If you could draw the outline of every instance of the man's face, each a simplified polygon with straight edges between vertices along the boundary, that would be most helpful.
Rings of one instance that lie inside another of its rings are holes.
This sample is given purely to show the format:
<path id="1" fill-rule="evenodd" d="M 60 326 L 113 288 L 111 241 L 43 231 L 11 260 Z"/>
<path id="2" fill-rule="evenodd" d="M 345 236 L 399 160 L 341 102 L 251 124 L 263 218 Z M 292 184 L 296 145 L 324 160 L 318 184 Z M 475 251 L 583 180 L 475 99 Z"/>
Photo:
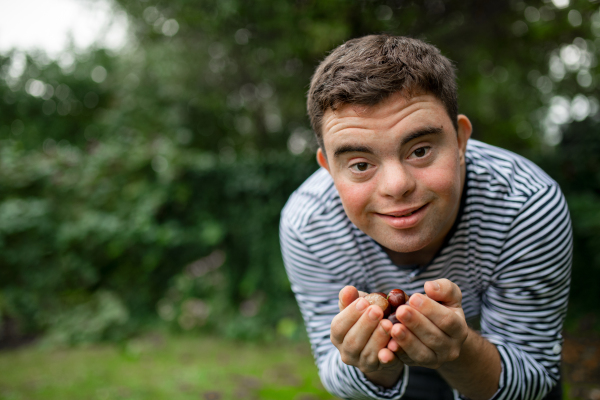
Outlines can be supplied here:
<path id="1" fill-rule="evenodd" d="M 383 102 L 372 107 L 356 105 L 344 105 L 334 112 L 328 109 L 323 118 L 323 140 L 327 158 L 319 149 L 317 156 L 320 165 L 328 169 L 339 192 L 344 209 L 350 220 L 360 229 L 384 247 L 396 253 L 410 253 L 430 259 L 443 243 L 457 216 L 464 179 L 464 157 L 467 141 L 471 132 L 471 124 L 464 115 L 458 117 L 459 132 L 457 133 L 442 103 L 432 95 L 420 95 L 407 99 L 400 94 L 395 94 Z"/>

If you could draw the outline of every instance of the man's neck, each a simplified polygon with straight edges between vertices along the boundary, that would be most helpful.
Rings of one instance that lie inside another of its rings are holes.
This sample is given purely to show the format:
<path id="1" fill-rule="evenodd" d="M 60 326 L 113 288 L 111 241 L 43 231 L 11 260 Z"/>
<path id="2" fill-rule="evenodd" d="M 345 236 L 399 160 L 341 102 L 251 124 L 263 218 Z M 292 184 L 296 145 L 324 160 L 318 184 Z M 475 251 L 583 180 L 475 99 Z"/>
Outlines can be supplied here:
<path id="1" fill-rule="evenodd" d="M 383 249 L 386 253 L 392 262 L 394 264 L 398 266 L 406 266 L 410 265 L 423 266 L 429 264 L 433 259 L 441 247 L 443 243 L 439 243 L 435 248 L 428 249 L 424 249 L 416 252 L 406 253 L 399 253 L 382 246 Z"/>

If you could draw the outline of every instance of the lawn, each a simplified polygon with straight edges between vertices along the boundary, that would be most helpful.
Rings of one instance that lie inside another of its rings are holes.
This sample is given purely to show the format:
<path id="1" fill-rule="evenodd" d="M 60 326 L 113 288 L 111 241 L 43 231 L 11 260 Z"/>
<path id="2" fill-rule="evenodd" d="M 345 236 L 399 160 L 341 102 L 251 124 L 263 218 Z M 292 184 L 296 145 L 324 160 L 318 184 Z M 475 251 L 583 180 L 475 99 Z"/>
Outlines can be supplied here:
<path id="1" fill-rule="evenodd" d="M 308 346 L 304 344 L 270 346 L 245 343 L 237 343 L 209 337 L 174 337 L 155 334 L 129 342 L 126 346 L 103 345 L 65 349 L 44 349 L 35 346 L 0 352 L 0 400 L 70 400 L 93 399 L 162 400 L 273 399 L 315 400 L 320 399 L 334 399 L 322 387 Z"/>
<path id="2" fill-rule="evenodd" d="M 11 350 L 0 351 L 0 400 L 189 400 L 259 399 L 264 400 L 302 400 L 335 399 L 322 388 L 308 345 L 304 343 L 293 344 L 281 342 L 267 344 L 240 343 L 214 337 L 173 336 L 154 333 L 132 341 L 122 346 L 106 344 L 62 349 L 50 349 L 32 345 Z M 577 335 L 567 334 L 563 351 L 563 372 L 565 399 L 587 399 L 600 400 L 600 337 L 596 334 Z"/>

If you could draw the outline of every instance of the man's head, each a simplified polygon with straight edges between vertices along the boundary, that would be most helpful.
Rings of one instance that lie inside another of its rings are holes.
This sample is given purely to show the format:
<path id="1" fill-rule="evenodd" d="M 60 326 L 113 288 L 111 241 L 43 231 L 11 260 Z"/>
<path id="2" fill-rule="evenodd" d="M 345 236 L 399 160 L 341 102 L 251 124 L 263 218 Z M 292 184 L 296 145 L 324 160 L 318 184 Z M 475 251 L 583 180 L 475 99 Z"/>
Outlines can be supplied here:
<path id="1" fill-rule="evenodd" d="M 412 39 L 371 36 L 349 42 L 335 50 L 320 66 L 313 79 L 308 103 L 313 125 L 321 140 L 316 159 L 331 174 L 347 216 L 360 229 L 397 257 L 394 262 L 409 263 L 427 262 L 441 246 L 457 217 L 465 175 L 465 160 L 466 144 L 471 132 L 471 124 L 464 115 L 457 115 L 454 73 L 451 64 L 433 47 Z"/>
<path id="2" fill-rule="evenodd" d="M 312 78 L 308 95 L 307 106 L 309 117 L 320 147 L 323 148 L 322 118 L 327 110 L 335 111 L 340 105 L 351 104 L 372 106 L 381 102 L 392 94 L 402 92 L 409 96 L 418 93 L 429 93 L 440 100 L 456 129 L 457 109 L 456 78 L 453 64 L 433 46 L 416 39 L 383 35 L 372 35 L 350 40 L 333 50 L 318 67 Z"/>

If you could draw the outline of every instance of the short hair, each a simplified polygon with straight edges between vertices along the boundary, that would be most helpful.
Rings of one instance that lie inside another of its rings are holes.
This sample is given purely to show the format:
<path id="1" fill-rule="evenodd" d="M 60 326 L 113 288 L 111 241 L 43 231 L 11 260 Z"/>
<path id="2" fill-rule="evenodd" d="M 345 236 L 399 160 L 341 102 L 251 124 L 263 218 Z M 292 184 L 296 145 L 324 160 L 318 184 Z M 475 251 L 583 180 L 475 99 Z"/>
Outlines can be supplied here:
<path id="1" fill-rule="evenodd" d="M 349 40 L 332 51 L 320 64 L 312 77 L 307 102 L 307 108 L 312 128 L 315 133 L 319 146 L 324 150 L 323 142 L 322 123 L 323 116 L 328 109 L 334 111 L 341 106 L 349 104 L 372 106 L 379 103 L 395 93 L 404 92 L 410 97 L 416 94 L 425 93 L 433 95 L 441 101 L 456 129 L 458 112 L 456 76 L 454 64 L 434 46 L 417 39 L 383 34 L 363 37 Z"/>

